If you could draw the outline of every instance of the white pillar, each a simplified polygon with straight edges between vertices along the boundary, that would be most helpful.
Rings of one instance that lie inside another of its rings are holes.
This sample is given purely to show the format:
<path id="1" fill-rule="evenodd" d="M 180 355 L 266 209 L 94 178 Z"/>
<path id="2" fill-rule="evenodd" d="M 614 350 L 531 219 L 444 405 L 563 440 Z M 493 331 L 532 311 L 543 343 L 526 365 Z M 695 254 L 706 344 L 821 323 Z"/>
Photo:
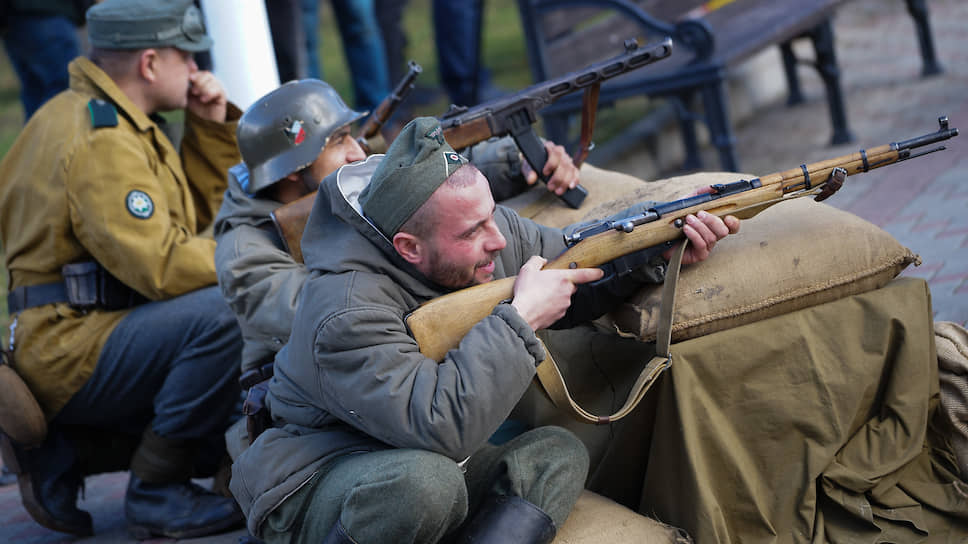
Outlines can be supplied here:
<path id="1" fill-rule="evenodd" d="M 207 30 L 214 42 L 211 52 L 214 73 L 225 87 L 228 99 L 244 111 L 257 99 L 280 85 L 264 0 L 201 0 Z"/>

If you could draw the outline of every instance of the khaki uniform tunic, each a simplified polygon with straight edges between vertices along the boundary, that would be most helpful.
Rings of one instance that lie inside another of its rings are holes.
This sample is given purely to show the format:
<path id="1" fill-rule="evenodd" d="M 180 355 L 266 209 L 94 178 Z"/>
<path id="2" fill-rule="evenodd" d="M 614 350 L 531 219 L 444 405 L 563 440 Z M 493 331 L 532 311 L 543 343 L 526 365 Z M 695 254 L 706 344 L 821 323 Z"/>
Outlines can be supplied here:
<path id="1" fill-rule="evenodd" d="M 152 300 L 166 299 L 216 283 L 213 239 L 198 235 L 213 219 L 226 186 L 227 169 L 240 160 L 234 136 L 239 109 L 229 106 L 229 124 L 204 120 L 187 112 L 181 157 L 157 124 L 127 98 L 109 76 L 84 57 L 69 64 L 70 88 L 54 98 L 34 115 L 0 165 L 0 231 L 11 288 L 61 281 L 61 266 L 70 263 L 95 260 L 124 283 Z M 32 390 L 49 419 L 53 417 L 91 376 L 102 348 L 112 330 L 130 311 L 77 311 L 63 302 L 23 310 L 16 318 L 13 335 L 17 371 Z M 117 126 L 94 127 L 89 102 L 93 97 L 113 104 L 117 111 Z M 149 196 L 151 215 L 145 218 L 145 198 L 136 198 L 128 205 L 133 190 Z"/>

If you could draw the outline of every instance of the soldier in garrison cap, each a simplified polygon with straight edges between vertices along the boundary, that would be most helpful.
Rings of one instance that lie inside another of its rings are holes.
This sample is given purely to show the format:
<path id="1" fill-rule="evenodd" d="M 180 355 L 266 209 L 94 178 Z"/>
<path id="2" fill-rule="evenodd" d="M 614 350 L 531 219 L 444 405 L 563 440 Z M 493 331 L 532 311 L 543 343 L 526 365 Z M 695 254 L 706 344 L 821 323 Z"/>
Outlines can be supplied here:
<path id="1" fill-rule="evenodd" d="M 195 537 L 236 527 L 243 519 L 232 499 L 191 484 L 190 478 L 215 474 L 224 450 L 223 434 L 235 413 L 241 337 L 237 322 L 215 286 L 214 240 L 202 232 L 212 223 L 224 192 L 227 169 L 239 161 L 235 133 L 240 111 L 227 101 L 223 88 L 212 74 L 198 70 L 192 54 L 212 46 L 200 13 L 191 0 L 104 0 L 86 11 L 87 29 L 92 49 L 89 58 L 77 58 L 70 63 L 70 88 L 39 108 L 0 165 L 0 236 L 10 277 L 8 304 L 12 322 L 8 342 L 16 371 L 32 392 L 50 425 L 46 437 L 35 450 L 14 443 L 22 498 L 28 511 L 43 526 L 77 535 L 92 534 L 91 516 L 75 504 L 87 472 L 130 468 L 131 475 L 125 498 L 125 513 L 132 536 Z M 185 109 L 184 135 L 177 149 L 163 130 L 164 120 L 158 113 Z M 110 443 L 92 438 L 108 435 Z"/>
<path id="2" fill-rule="evenodd" d="M 331 86 L 321 80 L 307 79 L 287 83 L 263 96 L 248 108 L 239 121 L 238 140 L 243 162 L 230 169 L 227 191 L 215 223 L 216 254 L 215 259 L 220 289 L 239 319 L 245 341 L 242 362 L 242 372 L 263 370 L 252 376 L 269 376 L 273 356 L 287 342 L 300 290 L 309 273 L 305 266 L 293 257 L 273 226 L 272 211 L 316 190 L 321 180 L 344 165 L 365 159 L 366 155 L 351 134 L 351 125 L 366 114 L 351 110 Z M 509 137 L 481 143 L 465 151 L 470 160 L 485 173 L 497 200 L 511 196 L 535 182 L 538 177 L 520 159 L 515 143 Z M 562 146 L 547 143 L 548 156 L 549 190 L 573 188 L 578 180 L 578 171 Z"/>
<path id="3" fill-rule="evenodd" d="M 230 488 L 247 516 L 248 530 L 269 542 L 537 542 L 550 543 L 583 489 L 589 458 L 582 442 L 566 429 L 550 426 L 527 430 L 498 445 L 489 441 L 528 387 L 545 355 L 534 330 L 568 326 L 599 316 L 645 283 L 663 280 L 655 270 L 662 256 L 652 257 L 646 270 L 605 278 L 601 269 L 540 270 L 545 258 L 559 254 L 565 247 L 561 230 L 543 227 L 495 204 L 483 173 L 446 143 L 436 118 L 418 118 L 404 127 L 387 152 L 341 168 L 322 181 L 302 239 L 302 249 L 309 276 L 303 286 L 289 341 L 277 354 L 266 398 L 274 423 L 235 459 Z M 440 362 L 425 357 L 405 324 L 405 316 L 422 303 L 452 291 L 517 274 L 513 298 L 475 325 Z M 692 244 L 684 262 L 703 260 L 714 242 L 739 228 L 737 219 L 691 218 L 684 230 Z"/>

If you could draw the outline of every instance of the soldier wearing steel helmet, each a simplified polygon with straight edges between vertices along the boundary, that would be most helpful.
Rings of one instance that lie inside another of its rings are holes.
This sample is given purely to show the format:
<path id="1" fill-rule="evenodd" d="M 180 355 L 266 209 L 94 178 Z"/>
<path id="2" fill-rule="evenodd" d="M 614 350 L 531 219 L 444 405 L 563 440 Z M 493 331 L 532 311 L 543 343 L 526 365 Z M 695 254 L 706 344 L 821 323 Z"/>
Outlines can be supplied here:
<path id="1" fill-rule="evenodd" d="M 223 88 L 210 72 L 199 71 L 191 55 L 212 45 L 193 1 L 104 0 L 86 11 L 92 53 L 69 64 L 70 88 L 38 109 L 0 165 L 0 233 L 10 279 L 8 302 L 12 323 L 7 343 L 15 358 L 15 370 L 31 390 L 52 426 L 38 449 L 15 448 L 25 509 L 40 523 L 52 529 L 83 536 L 93 533 L 91 515 L 77 508 L 78 493 L 92 461 L 103 466 L 110 444 L 94 443 L 98 456 L 85 456 L 66 429 L 87 429 L 133 437 L 136 449 L 123 460 L 132 472 L 124 499 L 129 531 L 140 539 L 156 535 L 183 538 L 223 531 L 243 521 L 233 500 L 190 483 L 191 476 L 214 472 L 218 457 L 203 467 L 198 461 L 215 453 L 236 406 L 241 334 L 232 313 L 215 287 L 214 241 L 201 233 L 213 220 L 225 188 L 225 171 L 239 160 L 234 130 L 241 112 L 227 101 Z M 185 135 L 177 149 L 164 133 L 160 112 L 185 109 Z"/>
<path id="2" fill-rule="evenodd" d="M 270 214 L 278 207 L 316 190 L 321 180 L 344 165 L 366 159 L 366 155 L 350 132 L 350 125 L 366 114 L 349 108 L 331 86 L 319 80 L 309 79 L 287 83 L 265 95 L 248 108 L 239 121 L 238 142 L 243 161 L 229 170 L 229 186 L 214 226 L 217 245 L 215 260 L 220 289 L 239 319 L 244 339 L 242 373 L 266 367 L 288 339 L 299 294 L 308 275 L 307 269 L 287 252 L 283 241 L 274 228 Z M 508 198 L 536 181 L 537 177 L 520 159 L 513 141 L 507 138 L 478 144 L 464 153 L 487 175 L 496 199 Z M 550 157 L 545 172 L 550 174 L 549 189 L 563 191 L 578 183 L 578 170 L 562 147 L 549 142 L 545 145 Z M 270 370 L 266 369 L 258 376 L 267 377 Z"/>

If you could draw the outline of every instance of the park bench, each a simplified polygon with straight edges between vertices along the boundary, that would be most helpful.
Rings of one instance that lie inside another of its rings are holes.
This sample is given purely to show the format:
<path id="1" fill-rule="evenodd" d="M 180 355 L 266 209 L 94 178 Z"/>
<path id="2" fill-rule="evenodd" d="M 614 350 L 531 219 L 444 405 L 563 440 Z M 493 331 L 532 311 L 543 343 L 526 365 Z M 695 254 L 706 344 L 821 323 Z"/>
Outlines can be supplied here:
<path id="1" fill-rule="evenodd" d="M 684 171 L 701 167 L 695 121 L 703 121 L 708 129 L 710 142 L 717 150 L 723 171 L 740 171 L 734 147 L 734 137 L 729 118 L 726 84 L 727 71 L 770 46 L 780 46 L 789 92 L 788 105 L 804 101 L 796 68 L 800 61 L 796 56 L 791 42 L 801 38 L 811 39 L 816 56 L 812 62 L 824 83 L 833 131 L 832 144 L 846 143 L 853 139 L 848 126 L 835 51 L 832 14 L 845 0 L 733 0 L 706 2 L 698 0 L 673 1 L 651 0 L 518 0 L 531 68 L 535 81 L 542 81 L 621 52 L 625 40 L 634 37 L 641 43 L 671 36 L 675 47 L 669 59 L 602 84 L 598 102 L 604 106 L 624 97 L 645 96 L 669 100 L 674 109 L 685 147 Z M 582 109 L 581 95 L 565 97 L 542 111 L 546 137 L 559 142 L 574 142 L 569 133 L 570 119 Z M 921 47 L 924 76 L 940 72 L 928 22 L 926 0 L 905 0 L 915 23 Z M 701 99 L 701 108 L 695 108 L 697 94 Z"/>

